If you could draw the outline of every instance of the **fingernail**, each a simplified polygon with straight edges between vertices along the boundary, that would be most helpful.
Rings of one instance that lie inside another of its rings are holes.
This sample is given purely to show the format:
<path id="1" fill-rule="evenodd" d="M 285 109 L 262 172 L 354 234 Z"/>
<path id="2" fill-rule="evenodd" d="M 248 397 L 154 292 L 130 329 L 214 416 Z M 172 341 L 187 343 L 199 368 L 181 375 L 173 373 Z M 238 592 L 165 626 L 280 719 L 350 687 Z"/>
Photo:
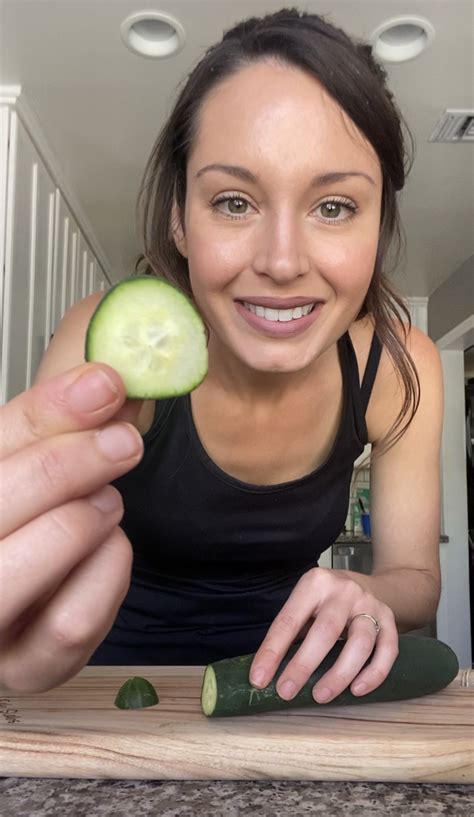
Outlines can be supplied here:
<path id="1" fill-rule="evenodd" d="M 109 459 L 115 462 L 128 459 L 139 453 L 141 447 L 139 434 L 123 423 L 119 423 L 107 427 L 97 432 L 95 436 L 97 445 L 100 451 Z"/>
<path id="2" fill-rule="evenodd" d="M 105 372 L 101 370 L 97 370 L 92 372 L 85 372 L 69 386 L 65 389 L 65 398 L 73 408 L 87 412 L 92 412 L 104 407 L 108 404 L 114 402 L 119 393 L 115 385 Z"/>
<path id="3" fill-rule="evenodd" d="M 331 690 L 325 687 L 322 688 L 315 691 L 315 697 L 318 702 L 324 702 L 328 700 L 331 696 Z"/>
<path id="4" fill-rule="evenodd" d="M 294 682 L 290 680 L 284 682 L 279 690 L 277 690 L 279 695 L 285 699 L 291 699 L 294 695 L 295 690 L 296 686 Z"/>
<path id="5" fill-rule="evenodd" d="M 121 497 L 118 491 L 111 486 L 105 486 L 104 488 L 93 494 L 89 498 L 90 503 L 103 512 L 109 513 L 118 509 L 118 508 L 122 503 Z"/>
<path id="6" fill-rule="evenodd" d="M 261 669 L 256 669 L 252 674 L 251 679 L 251 683 L 256 685 L 259 686 L 263 686 L 265 678 L 265 670 Z"/>
<path id="7" fill-rule="evenodd" d="M 363 694 L 367 689 L 367 684 L 366 684 L 362 682 L 354 686 L 352 690 L 353 694 Z"/>

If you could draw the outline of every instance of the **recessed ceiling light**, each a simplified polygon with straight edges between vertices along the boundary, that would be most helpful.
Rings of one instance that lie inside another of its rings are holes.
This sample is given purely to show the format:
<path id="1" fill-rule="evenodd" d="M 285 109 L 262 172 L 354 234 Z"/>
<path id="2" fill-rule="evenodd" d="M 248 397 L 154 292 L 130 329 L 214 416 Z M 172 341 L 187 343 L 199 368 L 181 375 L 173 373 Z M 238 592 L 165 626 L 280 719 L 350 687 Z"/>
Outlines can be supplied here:
<path id="1" fill-rule="evenodd" d="M 411 15 L 404 15 L 389 19 L 377 27 L 370 37 L 374 52 L 383 62 L 402 62 L 411 60 L 419 56 L 433 41 L 435 37 L 435 30 L 432 24 L 424 18 Z"/>
<path id="2" fill-rule="evenodd" d="M 129 49 L 138 55 L 153 58 L 165 58 L 178 53 L 184 47 L 186 36 L 184 28 L 177 19 L 165 12 L 159 11 L 140 11 L 129 16 L 122 22 L 120 29 L 122 40 Z"/>

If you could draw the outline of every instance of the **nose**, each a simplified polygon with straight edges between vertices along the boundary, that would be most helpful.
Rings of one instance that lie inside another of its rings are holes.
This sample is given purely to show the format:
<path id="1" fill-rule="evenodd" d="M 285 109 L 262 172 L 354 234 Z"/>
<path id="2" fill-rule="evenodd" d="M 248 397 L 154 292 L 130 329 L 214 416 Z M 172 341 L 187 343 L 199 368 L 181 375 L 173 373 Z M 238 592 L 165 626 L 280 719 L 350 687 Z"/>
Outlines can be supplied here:
<path id="1" fill-rule="evenodd" d="M 305 244 L 304 225 L 298 223 L 296 218 L 290 213 L 269 216 L 262 225 L 262 229 L 257 238 L 257 248 L 254 260 L 254 268 L 256 273 L 260 275 L 267 275 L 279 284 L 284 284 L 308 273 L 310 269 L 310 263 Z"/>

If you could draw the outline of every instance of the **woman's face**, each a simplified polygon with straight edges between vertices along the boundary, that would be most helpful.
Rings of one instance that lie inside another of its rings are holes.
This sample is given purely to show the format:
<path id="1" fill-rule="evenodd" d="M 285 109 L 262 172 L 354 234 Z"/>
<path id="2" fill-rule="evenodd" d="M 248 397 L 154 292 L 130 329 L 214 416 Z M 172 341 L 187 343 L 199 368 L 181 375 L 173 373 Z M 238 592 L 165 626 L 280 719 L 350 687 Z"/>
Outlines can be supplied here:
<path id="1" fill-rule="evenodd" d="M 375 151 L 318 81 L 298 69 L 271 62 L 261 62 L 245 68 L 215 89 L 201 108 L 198 136 L 188 162 L 184 236 L 174 235 L 178 249 L 187 258 L 193 295 L 210 328 L 210 343 L 252 369 L 269 372 L 296 372 L 308 366 L 343 334 L 357 316 L 369 286 L 374 267 L 379 233 L 383 174 Z M 215 164 L 232 166 L 241 170 L 204 169 Z M 323 179 L 317 177 L 344 173 L 357 174 Z"/>

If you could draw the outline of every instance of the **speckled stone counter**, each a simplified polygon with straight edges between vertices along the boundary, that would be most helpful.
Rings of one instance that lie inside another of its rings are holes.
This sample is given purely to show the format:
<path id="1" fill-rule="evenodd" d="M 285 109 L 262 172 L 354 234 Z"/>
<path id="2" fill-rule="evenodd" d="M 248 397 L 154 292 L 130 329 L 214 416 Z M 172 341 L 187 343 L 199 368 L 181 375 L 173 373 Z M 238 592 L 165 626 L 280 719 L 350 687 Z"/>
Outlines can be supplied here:
<path id="1" fill-rule="evenodd" d="M 128 781 L 5 778 L 0 780 L 0 814 L 4 817 L 99 817 L 144 817 L 148 815 L 160 815 L 164 817 L 181 817 L 185 815 L 206 815 L 214 817 L 252 817 L 256 814 L 266 817 L 295 817 L 320 814 L 326 817 L 387 817 L 437 817 L 442 814 L 451 817 L 471 817 L 474 812 L 474 785 L 324 782 L 304 781 Z"/>
<path id="2" fill-rule="evenodd" d="M 368 545 L 372 543 L 371 538 L 361 533 L 346 533 L 341 535 L 335 540 L 335 544 L 366 544 Z M 441 544 L 449 543 L 449 537 L 445 535 L 441 535 L 439 538 L 440 545 Z"/>

